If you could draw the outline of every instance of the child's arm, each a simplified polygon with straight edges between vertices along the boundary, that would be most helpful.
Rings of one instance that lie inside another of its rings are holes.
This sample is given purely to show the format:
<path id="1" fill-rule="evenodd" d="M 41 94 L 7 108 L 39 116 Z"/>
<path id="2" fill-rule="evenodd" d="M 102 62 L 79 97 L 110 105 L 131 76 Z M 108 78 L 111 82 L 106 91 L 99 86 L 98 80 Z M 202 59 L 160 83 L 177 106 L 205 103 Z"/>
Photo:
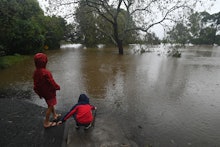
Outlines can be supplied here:
<path id="1" fill-rule="evenodd" d="M 59 125 L 63 123 L 73 115 L 75 114 L 73 113 L 75 113 L 77 108 L 76 107 L 72 107 L 74 108 L 72 109 L 64 115 L 64 116 L 61 121 L 58 121 L 57 125 Z"/>
<path id="2" fill-rule="evenodd" d="M 46 76 L 47 81 L 56 89 L 54 90 L 60 90 L 60 86 L 57 84 L 53 78 L 52 74 L 48 71 L 48 74 Z"/>
<path id="3" fill-rule="evenodd" d="M 42 97 L 39 92 L 37 88 L 37 83 L 38 82 L 34 81 L 34 87 L 33 88 L 36 94 L 41 98 L 42 98 Z"/>
<path id="4" fill-rule="evenodd" d="M 91 106 L 91 110 L 96 110 L 98 108 L 92 105 L 89 106 Z"/>

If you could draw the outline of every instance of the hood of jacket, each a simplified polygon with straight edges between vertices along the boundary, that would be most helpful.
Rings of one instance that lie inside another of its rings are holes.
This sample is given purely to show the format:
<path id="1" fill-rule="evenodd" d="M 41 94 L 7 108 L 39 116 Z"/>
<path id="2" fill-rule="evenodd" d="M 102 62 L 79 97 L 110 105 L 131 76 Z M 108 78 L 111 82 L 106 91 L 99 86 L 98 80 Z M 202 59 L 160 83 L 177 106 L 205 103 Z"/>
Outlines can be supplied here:
<path id="1" fill-rule="evenodd" d="M 78 102 L 78 104 L 89 104 L 89 99 L 85 94 L 81 94 L 79 97 Z"/>
<path id="2" fill-rule="evenodd" d="M 46 68 L 46 65 L 48 60 L 46 55 L 42 53 L 37 53 L 36 55 L 35 53 L 34 60 L 36 68 Z"/>

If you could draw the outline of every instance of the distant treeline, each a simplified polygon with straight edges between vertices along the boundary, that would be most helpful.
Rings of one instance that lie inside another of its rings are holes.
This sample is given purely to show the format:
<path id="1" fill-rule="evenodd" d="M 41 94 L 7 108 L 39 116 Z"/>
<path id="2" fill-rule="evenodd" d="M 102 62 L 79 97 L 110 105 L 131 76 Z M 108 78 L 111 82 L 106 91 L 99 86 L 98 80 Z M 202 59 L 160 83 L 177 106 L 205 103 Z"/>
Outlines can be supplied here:
<path id="1" fill-rule="evenodd" d="M 79 4 L 79 6 L 76 10 L 75 17 L 75 24 L 67 24 L 66 20 L 63 18 L 55 16 L 45 16 L 43 10 L 41 9 L 37 0 L 0 0 L 0 7 L 0 56 L 4 55 L 21 54 L 32 54 L 43 50 L 44 49 L 56 49 L 60 47 L 60 41 L 62 40 L 74 43 L 80 43 L 89 47 L 93 47 L 98 44 L 103 43 L 101 44 L 113 45 L 112 38 L 108 36 L 112 33 L 113 28 L 100 17 L 94 16 L 90 13 L 85 13 L 86 8 L 90 12 L 90 8 Z M 188 21 L 178 21 L 174 27 L 167 33 L 167 37 L 161 40 L 153 33 L 148 33 L 143 37 L 141 38 L 137 31 L 131 31 L 122 37 L 124 38 L 123 44 L 126 45 L 132 43 L 137 43 L 158 44 L 162 42 L 186 44 L 186 43 L 199 44 L 216 44 L 220 45 L 220 12 L 212 15 L 206 12 L 197 13 L 197 12 L 189 16 Z M 118 29 L 118 33 L 120 33 L 125 25 L 126 14 L 127 14 L 125 10 L 120 10 L 117 27 Z M 135 26 L 135 22 L 130 19 L 130 25 Z M 110 11 L 116 12 L 115 8 Z"/>
<path id="2" fill-rule="evenodd" d="M 188 21 L 186 22 L 177 22 L 175 26 L 168 32 L 168 36 L 165 41 L 165 42 L 176 43 L 184 44 L 188 43 L 197 44 L 202 44 L 211 45 L 215 44 L 220 45 L 220 12 L 213 14 L 212 15 L 206 12 L 196 12 L 189 16 Z"/>

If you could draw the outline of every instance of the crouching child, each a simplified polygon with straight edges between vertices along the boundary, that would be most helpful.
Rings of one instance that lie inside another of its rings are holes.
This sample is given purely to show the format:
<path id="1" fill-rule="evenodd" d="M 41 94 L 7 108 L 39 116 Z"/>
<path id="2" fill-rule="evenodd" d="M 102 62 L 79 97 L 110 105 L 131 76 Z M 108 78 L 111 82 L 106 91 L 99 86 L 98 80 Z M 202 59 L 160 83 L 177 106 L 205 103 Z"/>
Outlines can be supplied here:
<path id="1" fill-rule="evenodd" d="M 61 121 L 58 122 L 58 126 L 59 125 L 63 123 L 72 116 L 75 120 L 76 124 L 75 128 L 78 129 L 81 127 L 79 126 L 84 126 L 84 129 L 87 130 L 92 126 L 92 121 L 93 123 L 94 117 L 92 111 L 98 109 L 89 103 L 89 98 L 84 94 L 82 94 L 79 96 L 78 103 L 73 106 L 68 113 L 65 114 Z"/>

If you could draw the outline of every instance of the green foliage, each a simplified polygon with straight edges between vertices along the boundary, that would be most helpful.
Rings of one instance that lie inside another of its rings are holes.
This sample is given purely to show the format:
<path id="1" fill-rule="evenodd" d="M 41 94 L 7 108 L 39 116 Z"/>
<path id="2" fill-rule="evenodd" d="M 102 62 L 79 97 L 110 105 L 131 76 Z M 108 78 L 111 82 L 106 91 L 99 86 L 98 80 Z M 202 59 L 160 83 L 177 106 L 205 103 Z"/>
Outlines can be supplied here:
<path id="1" fill-rule="evenodd" d="M 140 43 L 145 43 L 155 45 L 160 44 L 161 41 L 160 40 L 155 34 L 156 33 L 147 33 L 143 42 L 142 40 Z"/>
<path id="2" fill-rule="evenodd" d="M 51 48 L 57 48 L 59 42 L 62 38 L 64 34 L 65 27 L 65 23 L 64 19 L 59 18 L 55 17 L 45 17 L 43 12 L 40 7 L 37 0 L 0 0 L 0 15 L 1 13 L 0 22 L 0 47 L 1 45 L 0 51 L 8 55 L 11 55 L 15 53 L 24 54 L 29 54 L 41 51 L 46 43 L 51 45 Z"/>
<path id="3" fill-rule="evenodd" d="M 0 69 L 3 69 L 8 67 L 12 65 L 17 63 L 18 62 L 26 59 L 30 57 L 26 56 L 23 56 L 18 54 L 14 54 L 16 55 L 6 56 L 0 57 Z"/>
<path id="4" fill-rule="evenodd" d="M 44 27 L 45 41 L 44 46 L 48 46 L 48 49 L 56 49 L 60 47 L 60 41 L 65 38 L 64 37 L 66 22 L 63 18 L 59 17 L 55 17 L 55 16 L 50 17 L 48 16 L 49 17 L 44 17 L 43 22 L 44 26 L 42 27 Z"/>
<path id="5" fill-rule="evenodd" d="M 211 44 L 209 45 L 216 43 L 216 34 L 219 23 L 218 16 L 217 18 L 218 14 L 219 13 L 211 15 L 210 14 L 206 12 L 202 12 L 200 13 L 196 13 L 198 22 L 195 23 L 200 24 L 200 25 L 197 29 L 197 36 L 192 36 L 190 41 L 194 44 Z M 191 23 L 192 25 L 190 26 L 193 26 L 193 23 Z M 191 28 L 190 31 L 192 30 Z M 192 33 L 193 35 L 193 32 Z"/>
<path id="6" fill-rule="evenodd" d="M 206 12 L 203 12 L 199 13 L 198 12 L 191 14 L 188 20 L 189 20 L 189 24 L 188 22 L 187 26 L 182 23 L 180 23 L 176 24 L 170 32 L 168 32 L 168 38 L 169 42 L 174 43 L 179 43 L 183 44 L 187 43 L 200 44 L 206 44 L 210 45 L 215 43 L 218 44 L 219 44 L 219 37 L 217 34 L 220 30 L 219 31 L 220 25 L 219 27 L 220 21 L 220 12 L 212 15 Z"/>
<path id="7" fill-rule="evenodd" d="M 127 22 L 126 21 L 126 11 L 124 10 L 120 10 L 120 13 L 118 14 L 117 21 L 117 32 L 120 40 L 123 40 L 123 44 L 126 45 L 130 43 L 134 43 L 137 40 L 138 36 L 136 32 L 137 31 L 127 31 L 125 30 L 125 26 Z M 114 25 L 111 23 L 110 23 L 104 18 L 100 16 L 98 16 L 97 19 L 97 25 L 98 29 L 100 32 L 99 37 L 98 37 L 101 42 L 101 43 L 108 44 L 112 44 L 112 37 L 113 37 L 115 32 L 114 31 Z M 114 21 L 112 17 L 109 13 L 104 13 L 105 17 L 112 21 Z M 112 8 L 111 10 L 112 12 L 110 13 L 116 13 L 116 9 Z M 134 22 L 132 22 L 133 24 L 134 26 Z"/>
<path id="8" fill-rule="evenodd" d="M 93 47 L 100 43 L 103 44 L 110 44 L 115 43 L 114 36 L 115 31 L 114 24 L 107 21 L 105 20 L 107 19 L 111 20 L 113 23 L 114 21 L 117 26 L 117 33 L 119 34 L 119 38 L 124 41 L 123 43 L 125 44 L 134 43 L 137 37 L 137 35 L 136 31 L 125 31 L 126 19 L 126 11 L 125 11 L 121 9 L 119 13 L 118 17 L 116 17 L 116 20 L 113 20 L 112 14 L 115 14 L 117 10 L 113 8 L 110 7 L 108 11 L 101 14 L 97 13 L 95 13 L 96 11 L 97 6 L 95 7 L 92 6 L 93 2 L 89 7 L 87 4 L 84 0 L 80 0 L 79 6 L 76 11 L 76 22 L 80 25 L 78 25 L 76 34 L 77 38 L 80 42 L 80 43 L 84 44 L 89 47 Z M 133 26 L 134 25 L 134 21 L 131 21 Z M 96 4 L 98 3 L 96 0 Z"/>
<path id="9" fill-rule="evenodd" d="M 1 12 L 2 16 L 0 19 L 0 32 L 1 30 L 0 39 L 0 45 L 2 45 L 6 54 L 12 54 L 17 53 L 26 54 L 30 53 L 34 51 L 36 52 L 41 46 L 43 41 L 43 39 L 40 28 L 40 25 L 34 21 L 33 20 L 37 19 L 38 15 L 43 15 L 43 11 L 40 9 L 38 4 L 36 0 L 25 0 L 21 1 L 17 0 L 4 0 L 0 1 L 0 14 Z"/>
<path id="10" fill-rule="evenodd" d="M 202 18 L 200 14 L 201 13 L 195 12 L 197 13 L 193 13 L 193 14 L 189 16 L 189 21 L 188 25 L 189 29 L 189 33 L 190 31 L 192 35 L 191 34 L 192 38 L 197 38 L 199 36 L 199 32 L 201 28 L 201 23 L 200 23 Z"/>
<path id="11" fill-rule="evenodd" d="M 169 36 L 169 39 L 171 43 L 178 43 L 183 44 L 187 43 L 190 35 L 187 28 L 182 24 L 184 23 L 177 23 L 173 28 L 172 30 L 168 32 Z"/>
<path id="12" fill-rule="evenodd" d="M 201 29 L 200 33 L 199 38 L 191 39 L 191 42 L 194 44 L 210 44 L 210 45 L 215 43 L 216 33 L 216 29 L 207 27 L 208 28 Z"/>
<path id="13" fill-rule="evenodd" d="M 215 39 L 215 43 L 218 45 L 220 45 L 220 35 L 217 35 Z"/>
<path id="14" fill-rule="evenodd" d="M 84 44 L 89 47 L 93 47 L 98 43 L 98 39 L 97 36 L 99 36 L 98 33 L 96 26 L 96 19 L 92 12 L 92 8 L 91 8 L 86 5 L 84 0 L 82 0 L 81 2 L 80 0 L 79 6 L 76 11 L 76 21 L 79 25 L 77 27 L 77 39 L 79 42 L 80 43 Z"/>

